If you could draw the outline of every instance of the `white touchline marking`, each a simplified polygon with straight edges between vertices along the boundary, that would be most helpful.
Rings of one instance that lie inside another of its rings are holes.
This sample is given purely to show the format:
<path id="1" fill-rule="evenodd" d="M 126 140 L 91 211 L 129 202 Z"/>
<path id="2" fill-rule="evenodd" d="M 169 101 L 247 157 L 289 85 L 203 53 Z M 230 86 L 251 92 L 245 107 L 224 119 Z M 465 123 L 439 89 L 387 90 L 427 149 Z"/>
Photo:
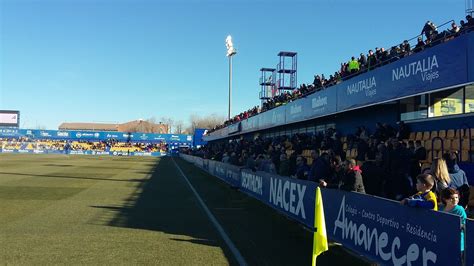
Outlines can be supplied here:
<path id="1" fill-rule="evenodd" d="M 172 160 L 174 164 L 177 168 L 184 179 L 189 186 L 196 197 L 198 201 L 210 220 L 213 224 L 233 254 L 238 263 L 242 266 L 246 266 L 247 264 L 245 260 L 226 233 L 222 227 L 214 216 L 209 210 L 202 199 L 189 181 L 188 179 L 181 169 L 177 164 L 174 159 L 173 157 Z"/>

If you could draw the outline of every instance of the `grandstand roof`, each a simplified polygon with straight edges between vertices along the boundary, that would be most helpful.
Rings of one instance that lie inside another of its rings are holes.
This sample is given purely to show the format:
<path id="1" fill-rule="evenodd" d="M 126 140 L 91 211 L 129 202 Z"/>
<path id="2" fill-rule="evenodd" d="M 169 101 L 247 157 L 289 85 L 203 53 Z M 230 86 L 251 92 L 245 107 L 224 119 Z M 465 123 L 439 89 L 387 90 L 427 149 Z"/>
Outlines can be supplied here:
<path id="1" fill-rule="evenodd" d="M 135 120 L 120 124 L 91 123 L 63 123 L 57 128 L 60 130 L 79 130 L 102 131 L 108 131 L 129 132 L 152 133 L 158 133 L 163 134 L 168 133 L 168 125 L 164 124 L 157 124 L 142 120 Z"/>

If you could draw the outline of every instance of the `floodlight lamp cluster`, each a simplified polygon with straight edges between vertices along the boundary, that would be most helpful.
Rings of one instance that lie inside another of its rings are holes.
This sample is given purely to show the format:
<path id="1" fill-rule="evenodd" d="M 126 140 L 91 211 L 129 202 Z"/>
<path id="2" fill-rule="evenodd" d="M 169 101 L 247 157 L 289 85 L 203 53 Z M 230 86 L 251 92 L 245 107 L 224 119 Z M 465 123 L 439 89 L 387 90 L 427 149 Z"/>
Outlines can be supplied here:
<path id="1" fill-rule="evenodd" d="M 235 48 L 234 49 L 231 35 L 228 35 L 225 41 L 226 44 L 227 52 L 226 56 L 229 57 L 230 57 L 236 54 L 237 52 Z"/>

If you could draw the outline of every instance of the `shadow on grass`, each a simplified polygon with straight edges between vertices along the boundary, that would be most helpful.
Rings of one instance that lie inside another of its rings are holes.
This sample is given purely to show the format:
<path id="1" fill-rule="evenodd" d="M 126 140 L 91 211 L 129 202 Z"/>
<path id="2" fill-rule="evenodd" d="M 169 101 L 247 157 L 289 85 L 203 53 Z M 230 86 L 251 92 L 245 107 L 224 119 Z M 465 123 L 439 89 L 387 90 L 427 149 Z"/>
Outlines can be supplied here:
<path id="1" fill-rule="evenodd" d="M 90 206 L 94 208 L 99 208 L 105 211 L 98 223 L 119 227 L 149 230 L 163 232 L 170 235 L 168 239 L 178 242 L 185 242 L 222 248 L 229 262 L 233 264 L 231 255 L 220 237 L 199 205 L 195 197 L 184 180 L 180 175 L 173 163 L 171 158 L 164 158 L 159 160 L 153 169 L 148 180 L 137 185 L 135 192 L 121 205 L 103 206 Z"/>

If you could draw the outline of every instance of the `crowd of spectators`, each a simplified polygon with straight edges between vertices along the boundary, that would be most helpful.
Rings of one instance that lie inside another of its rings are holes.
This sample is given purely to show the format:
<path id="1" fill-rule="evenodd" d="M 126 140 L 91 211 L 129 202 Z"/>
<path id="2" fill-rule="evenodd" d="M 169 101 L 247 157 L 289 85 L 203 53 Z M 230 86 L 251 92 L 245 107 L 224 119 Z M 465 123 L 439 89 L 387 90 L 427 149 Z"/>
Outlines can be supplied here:
<path id="1" fill-rule="evenodd" d="M 22 137 L 18 138 L 0 138 L 0 148 L 4 149 L 41 150 L 46 150 L 61 151 L 65 150 L 74 151 L 91 151 L 102 152 L 109 151 L 114 148 L 120 148 L 132 152 L 144 152 L 167 151 L 168 147 L 166 143 L 153 143 L 131 142 L 121 142 L 115 139 L 109 139 L 105 141 L 77 141 L 55 140 L 51 140 L 31 139 L 27 137 Z"/>
<path id="2" fill-rule="evenodd" d="M 361 52 L 358 58 L 353 56 L 349 61 L 340 64 L 340 69 L 333 74 L 326 78 L 324 74 L 314 76 L 313 84 L 302 84 L 296 89 L 292 91 L 283 92 L 273 97 L 262 104 L 261 108 L 257 106 L 230 119 L 210 130 L 212 132 L 238 122 L 242 120 L 279 106 L 306 96 L 314 92 L 325 89 L 365 72 L 372 70 L 376 68 L 396 61 L 412 54 L 420 52 L 428 48 L 450 40 L 458 36 L 471 31 L 474 29 L 474 19 L 468 14 L 465 21 L 461 19 L 459 27 L 455 22 L 450 22 L 450 28 L 440 32 L 433 22 L 427 21 L 417 39 L 415 46 L 410 45 L 409 40 L 404 40 L 401 44 L 393 46 L 389 49 L 376 47 L 375 50 L 369 50 L 367 55 Z"/>
<path id="3" fill-rule="evenodd" d="M 263 139 L 259 137 L 253 140 L 240 139 L 229 142 L 214 142 L 196 150 L 182 151 L 189 154 L 227 163 L 256 171 L 261 171 L 316 182 L 323 186 L 338 188 L 349 191 L 355 191 L 397 200 L 409 197 L 417 192 L 417 177 L 421 174 L 431 174 L 436 182 L 434 191 L 438 196 L 444 188 L 452 188 L 458 190 L 461 196 L 460 205 L 466 207 L 469 191 L 469 187 L 466 175 L 458 166 L 456 152 L 446 152 L 442 158 L 437 158 L 430 167 L 422 170 L 422 164 L 427 158 L 427 152 L 420 141 L 407 141 L 411 130 L 401 121 L 396 128 L 388 124 L 377 123 L 376 129 L 372 134 L 364 127 L 358 127 L 355 133 L 342 137 L 333 128 L 317 134 L 296 134 L 290 137 L 284 136 Z M 358 154 L 354 157 L 346 156 L 345 146 L 349 149 L 356 149 Z M 309 150 L 311 154 L 303 154 Z"/>

